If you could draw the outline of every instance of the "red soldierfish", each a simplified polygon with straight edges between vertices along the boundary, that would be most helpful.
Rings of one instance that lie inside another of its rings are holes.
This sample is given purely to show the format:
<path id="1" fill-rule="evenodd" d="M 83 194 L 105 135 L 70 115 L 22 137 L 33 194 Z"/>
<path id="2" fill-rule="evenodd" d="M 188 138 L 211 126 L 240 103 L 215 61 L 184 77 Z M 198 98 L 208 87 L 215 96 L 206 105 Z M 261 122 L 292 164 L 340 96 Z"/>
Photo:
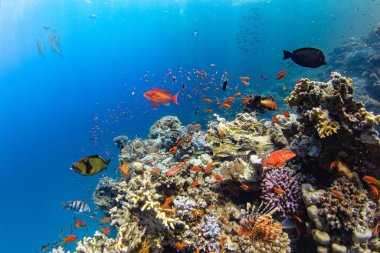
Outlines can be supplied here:
<path id="1" fill-rule="evenodd" d="M 153 88 L 153 89 L 144 93 L 144 97 L 152 102 L 153 107 L 157 107 L 159 102 L 165 105 L 169 105 L 169 101 L 171 101 L 178 105 L 178 92 L 176 95 L 172 96 L 171 97 L 171 93 L 167 91 L 158 89 L 157 88 Z"/>
<path id="2" fill-rule="evenodd" d="M 273 152 L 272 152 L 268 158 L 266 158 L 262 159 L 262 166 L 265 167 L 271 167 L 275 166 L 277 168 L 284 164 L 286 162 L 295 157 L 296 157 L 296 154 L 293 152 L 289 150 L 277 150 Z"/>

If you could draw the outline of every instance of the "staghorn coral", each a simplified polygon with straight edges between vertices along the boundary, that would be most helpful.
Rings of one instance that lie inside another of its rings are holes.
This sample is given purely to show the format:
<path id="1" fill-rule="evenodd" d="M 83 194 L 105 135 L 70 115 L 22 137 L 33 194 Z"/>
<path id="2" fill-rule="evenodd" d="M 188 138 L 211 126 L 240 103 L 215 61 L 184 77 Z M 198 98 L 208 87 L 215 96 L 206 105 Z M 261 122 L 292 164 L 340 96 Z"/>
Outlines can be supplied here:
<path id="1" fill-rule="evenodd" d="M 261 197 L 264 202 L 273 207 L 276 207 L 280 215 L 284 217 L 287 215 L 297 214 L 299 210 L 302 200 L 301 189 L 301 185 L 295 172 L 287 168 L 282 169 L 275 169 L 270 171 L 266 173 L 262 181 L 261 186 L 262 193 Z M 278 187 L 285 191 L 284 193 L 278 194 L 274 191 L 274 187 Z"/>
<path id="2" fill-rule="evenodd" d="M 331 80 L 325 83 L 311 81 L 307 79 L 302 79 L 296 84 L 295 88 L 285 100 L 288 105 L 297 107 L 297 111 L 300 115 L 301 129 L 303 135 L 310 136 L 316 136 L 323 139 L 323 144 L 318 161 L 320 166 L 323 166 L 338 158 L 338 152 L 344 152 L 346 155 L 343 161 L 350 164 L 354 171 L 377 176 L 380 176 L 379 171 L 375 168 L 380 166 L 380 161 L 374 158 L 380 156 L 380 148 L 378 134 L 374 128 L 380 121 L 380 116 L 376 116 L 371 112 L 366 111 L 363 104 L 354 100 L 352 80 L 344 77 L 338 73 L 334 72 L 331 75 Z"/>

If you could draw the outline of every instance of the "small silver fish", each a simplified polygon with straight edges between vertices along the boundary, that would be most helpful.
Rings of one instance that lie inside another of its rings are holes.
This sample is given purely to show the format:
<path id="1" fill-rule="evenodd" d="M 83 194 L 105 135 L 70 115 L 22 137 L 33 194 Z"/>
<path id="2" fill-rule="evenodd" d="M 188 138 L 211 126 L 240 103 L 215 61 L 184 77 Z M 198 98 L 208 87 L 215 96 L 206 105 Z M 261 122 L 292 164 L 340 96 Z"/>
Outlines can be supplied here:
<path id="1" fill-rule="evenodd" d="M 69 201 L 65 203 L 62 203 L 62 207 L 64 208 L 71 209 L 72 211 L 81 213 L 84 212 L 90 212 L 91 210 L 89 206 L 84 202 L 80 200 L 75 200 L 77 201 Z"/>

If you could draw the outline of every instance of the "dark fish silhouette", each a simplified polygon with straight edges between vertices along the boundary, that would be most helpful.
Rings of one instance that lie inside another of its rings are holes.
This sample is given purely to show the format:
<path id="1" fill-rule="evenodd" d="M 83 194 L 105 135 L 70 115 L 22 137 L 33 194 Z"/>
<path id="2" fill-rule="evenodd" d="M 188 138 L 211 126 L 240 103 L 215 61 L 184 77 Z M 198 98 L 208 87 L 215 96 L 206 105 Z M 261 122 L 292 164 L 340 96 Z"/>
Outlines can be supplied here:
<path id="1" fill-rule="evenodd" d="M 223 83 L 223 88 L 222 86 L 223 91 L 226 91 L 227 85 L 227 79 L 225 79 Z"/>
<path id="2" fill-rule="evenodd" d="M 291 52 L 284 50 L 283 51 L 284 56 L 283 59 L 287 59 L 290 58 L 297 64 L 303 67 L 316 68 L 327 64 L 325 60 L 325 57 L 322 51 L 318 49 L 314 48 L 301 48 Z"/>

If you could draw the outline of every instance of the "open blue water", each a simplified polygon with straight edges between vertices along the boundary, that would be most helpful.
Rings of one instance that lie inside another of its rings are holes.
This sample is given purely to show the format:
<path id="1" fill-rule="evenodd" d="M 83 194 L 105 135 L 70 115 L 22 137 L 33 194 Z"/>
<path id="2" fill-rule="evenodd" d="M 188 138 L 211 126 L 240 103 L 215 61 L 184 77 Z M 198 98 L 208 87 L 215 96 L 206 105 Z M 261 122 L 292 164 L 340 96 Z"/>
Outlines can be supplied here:
<path id="1" fill-rule="evenodd" d="M 305 69 L 295 65 L 289 66 L 282 59 L 282 49 L 292 50 L 305 46 L 321 48 L 326 54 L 346 40 L 366 34 L 379 22 L 380 0 L 333 0 L 211 1 L 177 1 L 67 0 L 0 0 L 0 216 L 0 252 L 40 252 L 40 247 L 69 234 L 69 225 L 73 224 L 74 214 L 61 208 L 61 202 L 79 199 L 85 200 L 93 208 L 92 193 L 100 177 L 106 175 L 116 177 L 118 149 L 113 145 L 113 137 L 123 134 L 133 138 L 137 135 L 145 138 L 151 125 L 163 115 L 176 115 L 186 124 L 199 122 L 204 125 L 211 116 L 198 111 L 195 115 L 198 106 L 204 107 L 200 98 L 189 99 L 184 93 L 179 95 L 179 106 L 161 106 L 155 111 L 142 94 L 154 86 L 161 87 L 169 68 L 177 72 L 179 68 L 192 72 L 193 68 L 202 69 L 210 73 L 227 71 L 232 76 L 250 75 L 257 86 L 249 87 L 241 86 L 236 92 L 259 91 L 264 93 L 278 86 L 275 77 L 281 69 L 288 68 L 288 75 L 282 83 L 292 86 L 294 81 L 304 76 L 316 78 L 320 74 L 326 74 L 326 66 L 315 70 Z M 106 172 L 93 177 L 82 177 L 69 170 L 71 163 L 84 156 L 96 153 L 113 160 Z M 51 51 L 43 26 L 56 31 L 60 38 L 63 58 Z M 78 216 L 87 222 L 87 228 L 75 233 L 80 237 L 93 234 L 98 225 L 97 219 L 104 217 L 99 213 L 96 220 Z M 173 93 L 181 91 L 181 84 L 169 82 L 164 87 Z M 35 44 L 40 37 L 46 50 L 45 58 L 39 54 Z M 190 88 L 198 81 L 194 80 L 185 83 Z M 222 116 L 231 117 L 226 111 L 218 110 Z M 90 136 L 97 136 L 98 142 L 91 141 Z M 267 81 L 260 79 L 260 75 L 269 76 Z M 145 74 L 149 82 L 144 81 Z M 90 18 L 94 13 L 97 18 Z M 208 64 L 215 64 L 214 69 Z"/>

